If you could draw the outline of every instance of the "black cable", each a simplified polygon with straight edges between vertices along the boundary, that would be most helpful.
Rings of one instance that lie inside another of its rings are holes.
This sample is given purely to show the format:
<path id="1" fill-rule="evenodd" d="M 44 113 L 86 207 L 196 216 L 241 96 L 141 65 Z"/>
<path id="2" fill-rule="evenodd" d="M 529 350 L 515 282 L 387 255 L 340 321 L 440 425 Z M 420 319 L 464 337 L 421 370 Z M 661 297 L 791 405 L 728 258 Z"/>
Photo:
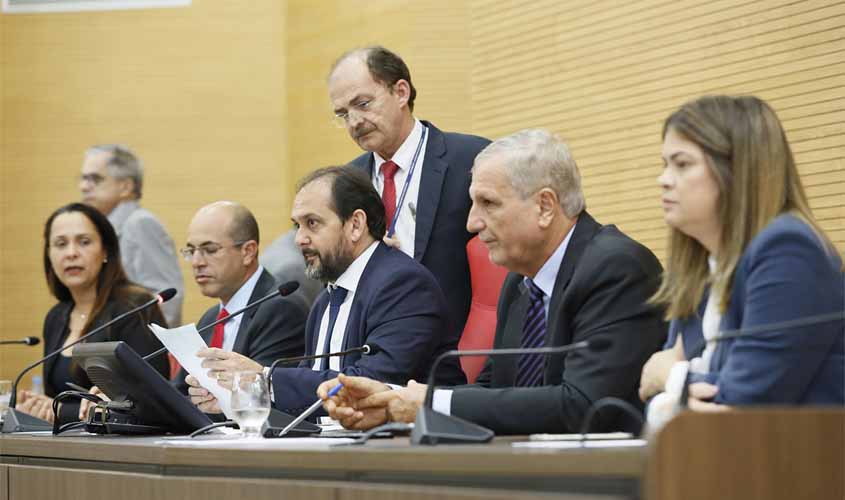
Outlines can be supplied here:
<path id="1" fill-rule="evenodd" d="M 333 446 L 353 446 L 366 444 L 372 437 L 381 432 L 401 433 L 413 431 L 414 423 L 406 423 L 390 422 L 373 428 L 366 432 L 355 440 L 348 443 L 340 443 Z"/>
<path id="2" fill-rule="evenodd" d="M 236 422 L 232 420 L 228 420 L 223 422 L 217 422 L 203 427 L 193 432 L 188 437 L 193 438 L 216 428 L 221 427 L 233 426 L 237 426 Z"/>
<path id="3" fill-rule="evenodd" d="M 84 399 L 99 404 L 106 401 L 98 396 L 87 392 L 70 390 L 61 392 L 53 399 L 52 406 L 52 410 L 54 415 L 53 430 L 53 435 L 58 435 L 63 432 L 74 429 L 78 427 L 83 427 L 88 422 L 80 421 L 76 421 L 60 424 L 59 417 L 59 405 L 65 400 L 73 398 Z"/>
<path id="4" fill-rule="evenodd" d="M 640 429 L 634 434 L 638 436 L 640 435 L 645 424 L 644 418 L 642 414 L 638 409 L 628 402 L 619 398 L 611 397 L 606 397 L 598 400 L 593 403 L 585 414 L 582 423 L 580 431 L 582 443 L 586 439 L 586 435 L 589 431 L 594 419 L 601 409 L 605 407 L 615 407 L 620 409 L 630 416 L 633 416 L 635 420 L 639 423 Z"/>

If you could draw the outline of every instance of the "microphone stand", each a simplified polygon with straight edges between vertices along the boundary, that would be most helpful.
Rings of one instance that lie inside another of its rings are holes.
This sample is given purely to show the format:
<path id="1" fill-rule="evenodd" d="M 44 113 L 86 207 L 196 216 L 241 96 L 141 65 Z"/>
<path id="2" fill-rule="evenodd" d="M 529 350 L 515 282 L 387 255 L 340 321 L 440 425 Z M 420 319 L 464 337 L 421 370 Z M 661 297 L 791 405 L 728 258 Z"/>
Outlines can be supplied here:
<path id="1" fill-rule="evenodd" d="M 153 305 L 165 302 L 176 295 L 176 289 L 170 288 L 159 293 L 152 299 L 116 317 L 79 338 L 75 341 L 56 350 L 24 368 L 19 374 L 13 383 L 12 392 L 9 403 L 9 407 L 4 415 L 2 433 L 40 431 L 48 431 L 53 429 L 52 424 L 15 409 L 18 384 L 24 375 L 30 370 L 63 352 L 111 326 Z"/>
<path id="2" fill-rule="evenodd" d="M 433 409 L 432 404 L 435 387 L 434 383 L 436 370 L 442 361 L 451 357 L 476 356 L 482 355 L 491 356 L 501 356 L 531 354 L 559 354 L 586 348 L 598 350 L 606 348 L 611 342 L 601 339 L 594 341 L 585 341 L 554 347 L 469 350 L 460 351 L 456 350 L 447 351 L 438 356 L 432 366 L 427 381 L 428 386 L 424 403 L 417 412 L 413 430 L 411 434 L 411 443 L 417 445 L 434 445 L 442 443 L 487 443 L 494 437 L 494 432 L 487 428 L 457 417 L 438 412 Z"/>

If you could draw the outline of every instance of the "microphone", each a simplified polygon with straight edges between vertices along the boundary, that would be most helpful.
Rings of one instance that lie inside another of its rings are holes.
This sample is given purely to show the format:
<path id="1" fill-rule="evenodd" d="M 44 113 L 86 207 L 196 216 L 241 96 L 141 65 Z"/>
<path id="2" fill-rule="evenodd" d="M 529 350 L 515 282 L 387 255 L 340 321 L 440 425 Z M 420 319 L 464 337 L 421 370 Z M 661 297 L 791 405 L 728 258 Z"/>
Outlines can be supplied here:
<path id="1" fill-rule="evenodd" d="M 705 339 L 696 346 L 695 352 L 700 349 L 711 343 L 737 338 L 742 336 L 771 331 L 776 330 L 786 330 L 804 326 L 808 326 L 841 320 L 845 320 L 845 311 L 838 311 L 840 312 L 827 313 L 773 323 L 738 329 L 721 331 L 717 336 L 711 339 Z"/>
<path id="2" fill-rule="evenodd" d="M 265 433 L 265 437 L 284 437 L 293 431 L 292 436 L 300 436 L 305 433 L 312 434 L 321 429 L 304 420 L 322 406 L 322 400 L 318 399 L 317 401 L 295 418 L 283 412 L 273 410 L 277 413 L 275 421 L 269 423 L 269 435 Z M 379 345 L 370 343 L 359 347 L 337 352 L 276 359 L 270 366 L 268 374 L 268 386 L 272 387 L 273 372 L 278 364 L 289 363 L 346 355 L 359 352 L 365 355 L 373 355 L 383 351 Z M 315 426 L 317 430 L 310 430 Z M 339 390 L 340 385 L 334 389 Z M 284 427 L 279 429 L 276 427 Z"/>
<path id="3" fill-rule="evenodd" d="M 428 386 L 423 406 L 417 412 L 414 427 L 411 434 L 411 444 L 435 445 L 441 443 L 484 443 L 490 441 L 494 435 L 494 431 L 457 417 L 440 413 L 433 410 L 432 405 L 436 369 L 445 358 L 484 355 L 495 357 L 529 354 L 562 354 L 583 349 L 589 349 L 597 351 L 605 350 L 611 345 L 611 341 L 607 339 L 594 339 L 553 347 L 531 348 L 515 348 L 468 350 L 449 350 L 437 357 L 430 370 L 427 382 Z"/>
<path id="4" fill-rule="evenodd" d="M 32 336 L 29 336 L 19 340 L 8 340 L 0 341 L 0 345 L 15 344 L 23 344 L 28 346 L 32 346 L 40 344 L 40 338 Z"/>
<path id="5" fill-rule="evenodd" d="M 700 357 L 705 347 L 710 344 L 745 336 L 765 332 L 770 332 L 774 330 L 790 330 L 795 328 L 845 320 L 845 311 L 839 311 L 835 312 L 827 313 L 789 320 L 743 328 L 720 331 L 716 337 L 709 339 L 703 339 L 695 345 L 694 349 L 690 351 Z M 689 387 L 693 373 L 691 371 L 687 373 L 686 379 L 681 392 L 679 403 L 680 407 L 687 407 L 689 396 Z"/>
<path id="6" fill-rule="evenodd" d="M 14 381 L 8 409 L 4 417 L 4 422 L 2 432 L 9 432 L 39 430 L 51 430 L 52 426 L 47 422 L 30 416 L 14 409 L 16 404 L 17 386 L 24 375 L 30 370 L 63 352 L 111 326 L 151 306 L 161 304 L 173 298 L 177 292 L 175 288 L 169 288 L 160 292 L 152 299 L 116 317 L 79 338 L 75 341 L 56 350 L 24 368 Z"/>
<path id="7" fill-rule="evenodd" d="M 300 285 L 298 281 L 290 281 L 281 285 L 274 291 L 267 295 L 224 317 L 209 324 L 198 330 L 198 334 L 206 331 L 221 323 L 223 323 L 257 306 L 266 301 L 278 296 L 285 297 L 296 291 Z M 162 348 L 143 357 L 146 362 L 168 351 L 167 347 Z"/>
<path id="8" fill-rule="evenodd" d="M 361 352 L 366 355 L 373 355 L 382 351 L 381 347 L 376 344 L 364 344 L 363 346 L 343 351 L 331 353 L 282 358 L 275 360 L 270 366 L 269 372 L 271 378 L 273 370 L 280 364 L 297 363 L 302 361 L 320 359 L 331 357 L 340 356 Z"/>

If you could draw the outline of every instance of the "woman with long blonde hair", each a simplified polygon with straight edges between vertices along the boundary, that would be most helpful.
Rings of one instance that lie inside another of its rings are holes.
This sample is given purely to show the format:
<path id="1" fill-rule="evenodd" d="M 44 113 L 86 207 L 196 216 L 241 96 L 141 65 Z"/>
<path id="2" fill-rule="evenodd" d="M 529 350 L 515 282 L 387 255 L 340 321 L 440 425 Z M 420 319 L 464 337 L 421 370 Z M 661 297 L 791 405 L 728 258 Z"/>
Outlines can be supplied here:
<path id="1" fill-rule="evenodd" d="M 666 119 L 663 130 L 663 172 L 659 177 L 665 221 L 671 229 L 665 271 L 661 286 L 652 301 L 665 307 L 671 324 L 668 349 L 654 355 L 644 367 L 640 393 L 644 400 L 665 389 L 665 393 L 652 401 L 649 413 L 675 405 L 685 385 L 689 383 L 689 407 L 702 410 L 719 410 L 731 405 L 790 404 L 845 404 L 845 333 L 843 315 L 845 280 L 840 254 L 813 217 L 783 127 L 770 105 L 755 97 L 706 96 L 685 104 Z"/>

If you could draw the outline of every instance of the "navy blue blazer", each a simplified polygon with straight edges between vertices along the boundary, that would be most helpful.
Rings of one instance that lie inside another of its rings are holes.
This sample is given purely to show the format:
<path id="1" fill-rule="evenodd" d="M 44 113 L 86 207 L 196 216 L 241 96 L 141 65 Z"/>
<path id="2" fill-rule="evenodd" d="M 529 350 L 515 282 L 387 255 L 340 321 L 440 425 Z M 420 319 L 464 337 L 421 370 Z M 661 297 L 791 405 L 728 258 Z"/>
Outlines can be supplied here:
<path id="1" fill-rule="evenodd" d="M 452 324 L 456 331 L 462 333 L 471 304 L 471 286 L 468 260 L 466 254 L 466 244 L 473 235 L 465 229 L 471 204 L 469 196 L 470 172 L 476 155 L 491 142 L 487 139 L 476 136 L 442 132 L 431 123 L 423 121 L 429 132 L 421 174 L 420 186 L 417 204 L 414 249 L 414 259 L 430 270 L 445 294 Z M 373 176 L 374 155 L 369 151 L 349 163 Z"/>
<path id="2" fill-rule="evenodd" d="M 748 334 L 721 341 L 716 348 L 711 359 L 710 373 L 703 377 L 693 377 L 692 381 L 703 379 L 719 387 L 715 402 L 730 405 L 791 404 L 829 404 L 842 405 L 845 401 L 845 326 L 841 319 L 820 324 Z M 720 324 L 720 331 L 754 327 L 836 312 L 842 312 L 845 305 L 845 276 L 839 256 L 827 249 L 809 225 L 792 215 L 780 215 L 752 240 L 737 265 L 731 297 Z"/>
<path id="3" fill-rule="evenodd" d="M 404 384 L 410 379 L 424 381 L 435 358 L 444 351 L 457 348 L 459 336 L 446 327 L 448 320 L 445 299 L 434 278 L 428 270 L 400 251 L 379 243 L 364 270 L 353 298 L 344 337 L 343 351 L 367 344 L 377 344 L 382 351 L 372 355 L 350 354 L 341 359 L 341 371 L 348 375 L 363 376 L 389 383 Z M 309 406 L 317 399 L 316 390 L 319 384 L 337 376 L 338 372 L 329 369 L 317 371 L 312 370 L 313 361 L 304 361 L 298 367 L 276 368 L 273 374 L 274 405 L 277 409 L 296 414 Z M 306 324 L 306 355 L 315 354 L 321 320 L 329 302 L 329 294 L 323 290 L 313 305 Z M 443 361 L 438 369 L 437 382 L 444 384 L 466 383 L 457 358 Z"/>

